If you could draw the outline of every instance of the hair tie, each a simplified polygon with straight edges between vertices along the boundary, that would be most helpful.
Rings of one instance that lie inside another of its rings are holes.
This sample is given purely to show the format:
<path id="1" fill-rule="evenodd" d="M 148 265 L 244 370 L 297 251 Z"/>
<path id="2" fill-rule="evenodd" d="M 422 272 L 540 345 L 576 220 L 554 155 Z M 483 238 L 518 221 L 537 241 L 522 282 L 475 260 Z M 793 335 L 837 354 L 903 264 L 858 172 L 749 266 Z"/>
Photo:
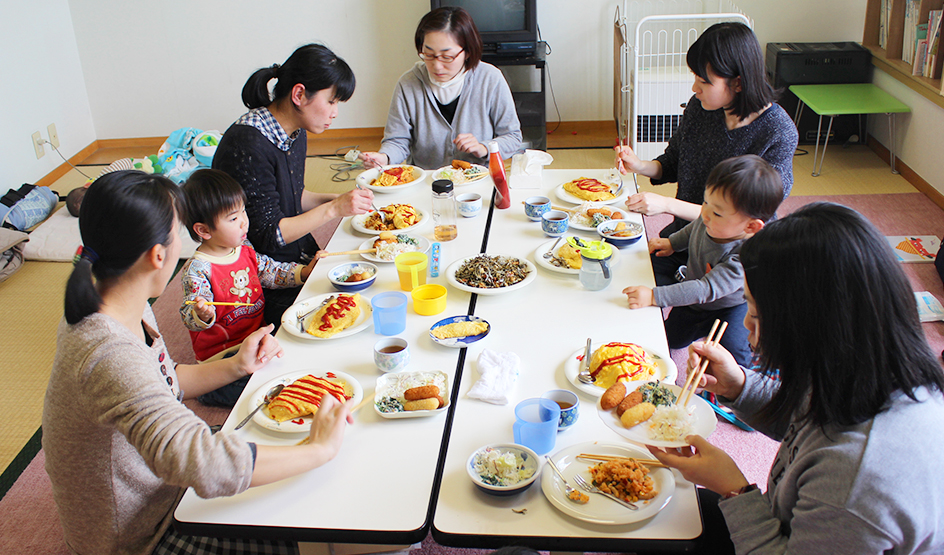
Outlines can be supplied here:
<path id="1" fill-rule="evenodd" d="M 77 249 L 73 261 L 74 265 L 78 263 L 82 258 L 89 260 L 90 264 L 94 264 L 95 262 L 99 260 L 99 256 L 92 249 L 87 246 L 80 245 Z"/>
<path id="2" fill-rule="evenodd" d="M 278 74 L 281 66 L 279 65 L 281 64 L 276 63 L 271 66 L 271 68 L 275 74 L 276 78 L 278 78 Z"/>

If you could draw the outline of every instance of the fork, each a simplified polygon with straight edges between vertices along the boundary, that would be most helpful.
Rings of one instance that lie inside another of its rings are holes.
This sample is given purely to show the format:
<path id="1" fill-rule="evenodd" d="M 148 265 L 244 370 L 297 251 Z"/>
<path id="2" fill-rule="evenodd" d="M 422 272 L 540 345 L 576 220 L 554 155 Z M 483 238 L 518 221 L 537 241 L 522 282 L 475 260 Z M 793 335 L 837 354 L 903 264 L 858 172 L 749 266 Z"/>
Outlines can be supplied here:
<path id="1" fill-rule="evenodd" d="M 333 300 L 336 296 L 332 295 L 322 301 L 322 303 L 306 312 L 303 314 L 297 316 L 299 328 L 301 332 L 305 332 L 306 330 L 304 323 L 305 318 L 321 309 L 324 306 Z"/>
<path id="2" fill-rule="evenodd" d="M 575 474 L 574 479 L 581 488 L 590 493 L 597 493 L 605 496 L 633 510 L 638 510 L 638 506 L 630 502 L 621 499 L 613 495 L 603 491 L 585 480 L 580 474 Z"/>

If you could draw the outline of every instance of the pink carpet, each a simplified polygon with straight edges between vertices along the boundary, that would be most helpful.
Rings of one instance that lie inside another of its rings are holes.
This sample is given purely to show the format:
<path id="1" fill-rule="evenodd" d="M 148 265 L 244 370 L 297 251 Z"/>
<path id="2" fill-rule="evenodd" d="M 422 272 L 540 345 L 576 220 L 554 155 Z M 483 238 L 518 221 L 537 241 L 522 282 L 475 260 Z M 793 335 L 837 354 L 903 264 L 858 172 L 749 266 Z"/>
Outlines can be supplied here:
<path id="1" fill-rule="evenodd" d="M 43 467 L 44 457 L 40 450 L 0 503 L 0 553 L 24 553 L 57 555 L 67 553 L 51 493 L 51 486 Z M 825 200 L 841 203 L 859 211 L 873 222 L 885 235 L 935 235 L 939 237 L 944 233 L 944 212 L 921 193 L 906 194 L 799 197 L 787 199 L 780 210 L 782 216 L 809 202 Z M 760 434 L 744 432 L 725 422 L 720 422 L 710 441 L 730 454 L 739 465 L 749 480 L 766 488 L 766 475 L 778 445 Z M 180 322 L 177 310 L 181 297 L 179 281 L 171 281 L 164 295 L 154 303 L 154 310 L 174 358 L 180 362 L 192 361 L 189 337 Z M 940 299 L 944 299 L 944 288 L 932 264 L 903 264 L 904 268 L 916 291 L 929 291 Z M 411 555 L 481 555 L 491 550 L 458 549 L 441 546 L 428 536 Z M 944 349 L 944 323 L 923 324 L 929 343 L 936 353 Z M 227 411 L 187 404 L 211 423 L 222 423 Z M 667 217 L 647 218 L 647 228 L 651 236 L 668 222 Z M 685 368 L 684 351 L 675 351 L 673 357 L 681 368 Z M 320 239 L 331 236 L 325 231 Z M 332 233 L 335 227 L 327 226 Z"/>

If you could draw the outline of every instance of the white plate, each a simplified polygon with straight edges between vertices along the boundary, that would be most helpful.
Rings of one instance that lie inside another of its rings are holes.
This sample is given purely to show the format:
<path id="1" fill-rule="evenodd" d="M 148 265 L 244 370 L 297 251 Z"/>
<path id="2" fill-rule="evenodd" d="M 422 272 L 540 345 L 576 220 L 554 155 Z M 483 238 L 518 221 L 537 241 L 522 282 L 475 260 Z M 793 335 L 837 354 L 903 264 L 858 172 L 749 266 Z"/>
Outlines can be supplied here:
<path id="1" fill-rule="evenodd" d="M 571 517 L 590 523 L 614 525 L 628 524 L 650 519 L 660 512 L 670 502 L 675 490 L 675 479 L 672 471 L 664 468 L 651 468 L 650 473 L 658 494 L 652 500 L 635 502 L 639 510 L 631 510 L 600 494 L 587 493 L 591 499 L 585 504 L 579 504 L 569 500 L 566 496 L 564 485 L 558 475 L 549 469 L 542 472 L 541 481 L 542 491 L 554 507 Z M 592 441 L 567 447 L 550 456 L 570 485 L 580 491 L 573 477 L 578 473 L 590 482 L 589 468 L 595 464 L 593 462 L 575 459 L 580 453 L 602 454 L 650 459 L 654 458 L 649 452 L 631 445 L 599 444 Z"/>
<path id="2" fill-rule="evenodd" d="M 426 253 L 429 249 L 431 245 L 430 241 L 423 236 L 409 236 L 418 242 L 418 252 Z M 380 258 L 373 253 L 361 253 L 360 256 L 369 261 L 376 263 L 393 263 L 395 260 L 384 260 Z M 358 247 L 359 250 L 364 250 L 373 248 L 373 244 L 376 238 L 372 238 L 367 240 Z M 396 232 L 392 232 L 398 234 L 403 234 Z"/>
<path id="3" fill-rule="evenodd" d="M 568 203 L 579 205 L 587 201 L 586 199 L 582 199 L 564 190 L 564 184 L 560 184 L 555 190 L 556 196 L 561 200 Z M 611 205 L 627 200 L 629 193 L 629 189 L 624 186 L 622 192 L 616 197 L 612 199 L 604 201 L 593 201 L 602 204 Z M 611 183 L 611 192 L 615 188 L 619 186 L 619 182 Z M 606 183 L 608 182 L 600 178 L 601 182 Z"/>
<path id="4" fill-rule="evenodd" d="M 443 167 L 433 171 L 431 175 L 431 180 L 448 179 L 456 186 L 461 186 L 477 182 L 489 176 L 489 171 L 487 167 L 476 164 L 472 164 L 473 168 L 479 169 L 481 173 L 477 174 L 477 176 L 471 179 L 465 179 L 464 173 L 462 175 L 462 170 L 454 169 L 451 165 Z M 460 174 L 463 179 L 458 181 L 455 174 Z"/>
<path id="5" fill-rule="evenodd" d="M 383 418 L 392 419 L 411 418 L 432 416 L 448 410 L 449 402 L 448 377 L 443 371 L 430 371 L 428 372 L 411 372 L 387 373 L 377 379 L 374 400 L 374 410 Z M 391 396 L 403 401 L 403 393 L 408 389 L 427 385 L 436 385 L 440 390 L 440 395 L 444 400 L 445 404 L 440 408 L 433 410 L 390 412 L 382 412 L 376 407 L 378 402 L 385 397 Z"/>
<path id="6" fill-rule="evenodd" d="M 363 225 L 370 213 L 357 215 L 351 217 L 351 224 L 354 229 L 359 232 L 370 235 L 379 235 L 382 231 L 378 230 L 368 229 Z M 415 211 L 419 217 L 419 221 L 412 226 L 403 229 L 391 230 L 392 232 L 402 234 L 422 227 L 430 218 L 429 214 L 414 206 Z M 378 207 L 382 209 L 383 207 Z"/>
<path id="7" fill-rule="evenodd" d="M 357 380 L 348 374 L 338 371 L 303 370 L 291 372 L 267 382 L 257 389 L 249 399 L 249 406 L 251 410 L 258 406 L 264 399 L 267 392 L 274 386 L 278 384 L 288 385 L 309 374 L 322 378 L 333 376 L 344 380 L 352 386 L 352 393 L 353 405 L 357 406 L 363 398 L 364 394 L 362 387 Z M 260 426 L 273 431 L 287 433 L 306 433 L 310 431 L 312 416 L 303 417 L 300 424 L 297 419 L 285 421 L 280 423 L 265 414 L 265 409 L 261 409 L 253 417 L 253 421 Z"/>
<path id="8" fill-rule="evenodd" d="M 446 277 L 449 284 L 460 290 L 481 295 L 496 295 L 510 292 L 524 288 L 536 279 L 536 267 L 531 261 L 509 255 L 493 254 L 491 256 L 508 256 L 514 258 L 518 258 L 526 266 L 529 271 L 526 277 L 521 281 L 511 286 L 496 288 L 477 288 L 469 286 L 459 282 L 455 277 L 457 270 L 468 260 L 476 257 L 473 256 L 460 259 L 452 263 L 446 270 Z"/>
<path id="9" fill-rule="evenodd" d="M 299 328 L 298 316 L 306 313 L 319 306 L 329 297 L 335 297 L 340 294 L 353 295 L 353 293 L 328 293 L 309 298 L 295 303 L 284 312 L 281 319 L 282 324 L 281 328 L 297 338 L 315 341 L 327 341 L 350 336 L 366 329 L 372 325 L 372 309 L 369 298 L 361 294 L 361 313 L 352 325 L 329 338 L 322 338 L 314 336 Z M 307 330 L 307 325 L 314 312 L 302 322 Z"/>
<path id="10" fill-rule="evenodd" d="M 597 402 L 597 408 L 599 416 L 607 426 L 618 434 L 634 442 L 642 444 L 668 448 L 681 447 L 688 445 L 685 441 L 667 441 L 650 439 L 648 432 L 649 421 L 645 421 L 630 428 L 625 428 L 614 410 L 604 411 Z M 717 425 L 717 418 L 713 410 L 703 398 L 693 394 L 687 406 L 694 407 L 693 413 L 695 420 L 692 433 L 707 438 L 715 429 Z M 677 397 L 682 387 L 672 384 L 664 383 Z M 634 390 L 645 382 L 627 384 L 627 393 Z"/>
<path id="11" fill-rule="evenodd" d="M 491 324 L 482 318 L 476 316 L 462 315 L 446 318 L 435 323 L 430 329 L 429 336 L 436 343 L 445 347 L 458 348 L 468 347 L 486 337 L 491 330 Z M 437 338 L 432 332 L 433 329 L 450 324 L 464 321 L 477 322 L 485 322 L 489 327 L 484 333 L 472 336 L 442 339 Z"/>
<path id="12" fill-rule="evenodd" d="M 572 275 L 578 275 L 581 270 L 555 266 L 548 259 L 544 258 L 544 253 L 548 252 L 557 240 L 556 238 L 540 246 L 533 252 L 533 257 L 537 265 L 554 272 Z M 610 262 L 610 268 L 616 267 L 620 259 L 619 249 L 613 247 Z M 561 241 L 562 246 L 565 241 Z"/>
<path id="13" fill-rule="evenodd" d="M 363 172 L 356 177 L 356 183 L 363 187 L 378 193 L 395 193 L 414 186 L 424 181 L 426 175 L 426 171 L 418 167 L 405 164 L 395 164 L 370 169 Z M 392 186 L 384 186 L 370 185 L 371 181 L 376 180 L 381 171 L 400 166 L 408 166 L 414 168 L 414 180 L 403 184 Z"/>
<path id="14" fill-rule="evenodd" d="M 586 384 L 578 380 L 577 376 L 582 366 L 582 357 L 585 349 L 581 348 L 574 352 L 564 363 L 564 372 L 567 379 L 581 391 L 595 397 L 601 397 L 606 389 L 592 384 Z M 638 380 L 639 384 L 648 381 L 674 382 L 677 377 L 677 368 L 673 360 L 667 354 L 657 353 L 643 346 L 655 358 L 656 374 L 644 380 Z M 629 381 L 626 385 L 636 383 L 637 381 Z M 600 343 L 594 342 L 599 346 L 607 343 Z M 590 354 L 595 350 L 595 346 Z"/>

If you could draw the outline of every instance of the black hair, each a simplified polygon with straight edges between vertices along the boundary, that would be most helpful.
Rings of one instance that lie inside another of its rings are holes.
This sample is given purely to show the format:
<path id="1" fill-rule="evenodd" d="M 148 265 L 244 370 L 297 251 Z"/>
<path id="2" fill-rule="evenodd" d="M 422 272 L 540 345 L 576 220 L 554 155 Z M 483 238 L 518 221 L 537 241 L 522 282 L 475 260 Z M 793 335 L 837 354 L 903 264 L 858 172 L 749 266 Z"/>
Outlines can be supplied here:
<path id="1" fill-rule="evenodd" d="M 87 189 L 86 187 L 77 187 L 69 192 L 66 197 L 66 206 L 69 214 L 77 218 L 79 215 L 81 204 Z"/>
<path id="2" fill-rule="evenodd" d="M 325 46 L 318 44 L 309 44 L 298 48 L 282 65 L 276 64 L 258 70 L 252 74 L 243 87 L 242 98 L 244 105 L 251 109 L 264 107 L 289 96 L 295 84 L 305 85 L 306 97 L 310 98 L 319 91 L 335 87 L 334 99 L 344 102 L 350 99 L 353 94 L 356 84 L 354 74 L 348 64 Z M 271 79 L 278 79 L 271 97 L 268 84 Z"/>
<path id="3" fill-rule="evenodd" d="M 215 228 L 220 217 L 225 214 L 246 203 L 246 194 L 238 182 L 228 174 L 222 171 L 213 169 L 201 169 L 194 172 L 182 187 L 187 207 L 186 219 L 187 229 L 191 237 L 198 242 L 203 239 L 193 230 L 196 223 L 205 223 L 211 230 Z"/>
<path id="4" fill-rule="evenodd" d="M 91 276 L 101 282 L 121 276 L 146 252 L 156 244 L 167 245 L 172 241 L 178 214 L 186 213 L 180 189 L 170 180 L 160 175 L 133 170 L 124 170 L 105 174 L 94 181 L 89 187 L 82 202 L 79 217 L 79 227 L 84 248 L 83 255 L 78 259 L 66 285 L 64 315 L 69 324 L 76 324 L 89 315 L 99 310 L 102 301 Z"/>
<path id="5" fill-rule="evenodd" d="M 853 210 L 837 204 L 821 202 L 809 205 L 765 227 L 742 245 L 740 254 L 749 293 L 755 304 L 759 328 L 757 347 L 763 373 L 779 369 L 782 382 L 778 391 L 757 415 L 766 423 L 781 422 L 786 415 L 824 428 L 828 425 L 851 426 L 874 417 L 888 406 L 889 398 L 898 390 L 915 400 L 914 389 L 924 386 L 944 392 L 944 374 L 927 343 L 919 321 L 912 288 L 885 238 L 869 221 Z"/>
<path id="6" fill-rule="evenodd" d="M 433 32 L 442 32 L 452 35 L 465 54 L 464 70 L 472 70 L 477 66 L 481 59 L 483 48 L 482 40 L 472 17 L 466 10 L 460 7 L 444 6 L 428 12 L 419 22 L 414 36 L 415 46 L 418 53 L 422 52 L 426 34 Z"/>
<path id="7" fill-rule="evenodd" d="M 743 120 L 751 114 L 759 111 L 776 100 L 777 94 L 766 79 L 764 56 L 756 36 L 748 26 L 738 22 L 723 22 L 711 26 L 692 44 L 687 53 L 686 59 L 688 67 L 700 78 L 710 83 L 707 71 L 709 65 L 716 76 L 729 80 L 739 77 L 741 90 L 736 92 L 731 106 L 724 108 Z"/>
<path id="8" fill-rule="evenodd" d="M 758 155 L 749 154 L 723 160 L 713 168 L 706 181 L 706 190 L 712 190 L 720 193 L 733 205 L 736 210 L 752 218 L 759 219 L 766 223 L 773 217 L 784 196 L 782 180 L 779 173 L 768 163 Z"/>

